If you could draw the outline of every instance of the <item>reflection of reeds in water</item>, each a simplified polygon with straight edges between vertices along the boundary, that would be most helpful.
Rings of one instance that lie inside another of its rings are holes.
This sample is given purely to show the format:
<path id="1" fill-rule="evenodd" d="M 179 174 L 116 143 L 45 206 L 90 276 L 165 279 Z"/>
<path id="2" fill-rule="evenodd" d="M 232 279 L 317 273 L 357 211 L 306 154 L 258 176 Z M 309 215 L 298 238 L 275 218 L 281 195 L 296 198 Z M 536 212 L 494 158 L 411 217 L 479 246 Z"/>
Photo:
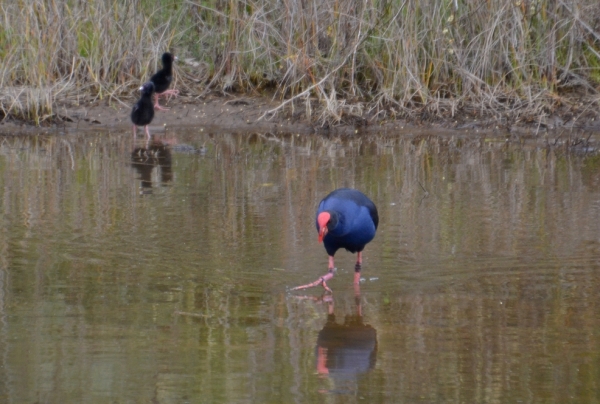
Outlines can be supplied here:
<path id="1" fill-rule="evenodd" d="M 221 135 L 204 139 L 210 146 L 210 159 L 189 158 L 187 170 L 174 173 L 174 185 L 186 183 L 198 192 L 182 208 L 191 220 L 186 226 L 204 228 L 213 235 L 215 240 L 228 240 L 233 243 L 243 240 L 258 222 L 278 223 L 280 242 L 291 236 L 307 222 L 312 224 L 315 205 L 329 190 L 344 186 L 360 188 L 377 201 L 386 224 L 394 227 L 408 243 L 404 251 L 437 251 L 442 255 L 475 245 L 479 251 L 487 253 L 503 251 L 510 255 L 519 254 L 519 238 L 533 236 L 532 231 L 544 231 L 539 246 L 563 255 L 583 247 L 579 239 L 562 239 L 560 229 L 587 237 L 594 231 L 588 220 L 594 216 L 593 194 L 587 191 L 598 184 L 595 157 L 583 158 L 563 153 L 562 149 L 547 152 L 531 147 L 520 148 L 483 140 L 460 140 L 427 136 L 398 140 L 378 136 L 358 139 L 327 139 L 319 137 L 276 137 L 257 135 L 247 136 Z M 88 141 L 83 138 L 35 137 L 3 138 L 0 149 L 5 161 L 3 181 L 9 207 L 29 216 L 52 220 L 85 216 L 85 220 L 97 224 L 101 233 L 114 223 L 108 212 L 118 212 L 125 217 L 136 217 L 135 191 L 115 194 L 130 175 L 129 168 L 110 166 L 109 161 L 119 156 L 115 149 L 106 147 L 101 140 Z M 564 192 L 581 196 L 559 202 L 557 196 Z M 385 246 L 388 241 L 385 231 L 378 238 L 376 245 Z M 202 209 L 201 222 L 195 222 L 194 209 Z M 475 209 L 482 218 L 475 223 L 470 216 Z M 115 138 L 119 151 L 128 149 Z M 389 243 L 396 243 L 397 234 L 391 234 Z M 359 158 L 364 154 L 372 154 L 373 158 Z M 218 198 L 209 204 L 208 196 Z M 14 192 L 16 183 L 20 184 L 18 193 Z"/>
<path id="2" fill-rule="evenodd" d="M 600 386 L 597 377 L 598 369 L 590 363 L 599 360 L 600 343 L 594 334 L 597 326 L 597 314 L 587 295 L 598 286 L 597 275 L 585 276 L 585 280 L 564 279 L 548 282 L 545 278 L 550 271 L 560 277 L 560 268 L 547 266 L 541 271 L 531 274 L 530 268 L 516 269 L 511 275 L 500 279 L 484 272 L 481 277 L 457 286 L 445 286 L 413 292 L 406 291 L 393 298 L 386 310 L 394 314 L 392 322 L 379 330 L 381 351 L 386 352 L 385 369 L 394 369 L 395 379 L 386 381 L 385 388 L 392 396 L 406 396 L 408 390 L 412 396 L 464 397 L 466 401 L 487 402 L 504 402 L 509 397 L 546 397 L 547 401 L 564 402 L 575 396 L 584 401 L 590 399 Z M 574 366 L 583 370 L 580 377 L 572 374 Z M 582 286 L 587 282 L 593 282 L 594 286 Z"/>
<path id="3" fill-rule="evenodd" d="M 130 166 L 131 140 L 119 134 L 102 136 L 1 138 L 0 145 L 0 192 L 3 212 L 0 224 L 1 269 L 11 282 L 4 282 L 3 299 L 43 307 L 51 299 L 60 309 L 81 310 L 85 315 L 53 319 L 62 331 L 108 329 L 122 339 L 123 324 L 142 324 L 149 315 L 143 308 L 152 303 L 152 320 L 171 325 L 174 311 L 202 315 L 178 320 L 202 324 L 202 330 L 179 336 L 182 346 L 202 350 L 201 361 L 214 372 L 197 381 L 212 399 L 231 390 L 230 402 L 236 400 L 226 376 L 241 372 L 223 359 L 247 355 L 254 374 L 270 374 L 270 382 L 292 379 L 287 398 L 310 396 L 300 375 L 314 373 L 314 351 L 301 348 L 314 343 L 327 315 L 325 308 L 296 303 L 273 291 L 320 273 L 312 261 L 302 272 L 296 263 L 309 261 L 310 251 L 323 248 L 313 240 L 315 204 L 331 189 L 346 185 L 362 189 L 377 202 L 382 220 L 381 231 L 367 251 L 366 277 L 379 275 L 376 271 L 394 261 L 400 271 L 417 266 L 427 277 L 428 263 L 443 261 L 451 274 L 434 274 L 423 290 L 403 290 L 401 285 L 379 284 L 384 301 L 366 296 L 369 323 L 377 329 L 380 355 L 370 381 L 398 398 L 410 391 L 430 394 L 429 386 L 440 385 L 440 397 L 464 397 L 466 402 L 502 401 L 502 394 L 515 390 L 550 396 L 549 401 L 565 402 L 563 393 L 576 381 L 581 384 L 575 395 L 585 398 L 585 391 L 597 391 L 597 374 L 582 357 L 598 353 L 596 295 L 599 274 L 590 258 L 580 258 L 581 273 L 565 272 L 546 257 L 587 257 L 600 250 L 598 239 L 598 156 L 581 157 L 559 149 L 423 135 L 403 139 L 375 136 L 360 139 L 257 135 L 195 135 L 194 141 L 207 146 L 206 156 L 174 155 L 172 186 L 156 197 L 139 198 L 139 184 Z M 491 256 L 511 260 L 515 274 L 496 275 L 493 268 L 482 268 L 481 276 L 466 278 L 457 263 Z M 580 365 L 589 377 L 578 381 L 568 364 Z M 535 381 L 550 379 L 553 368 L 557 374 L 555 391 Z M 273 261 L 290 270 L 269 273 Z M 60 293 L 46 290 L 45 284 L 60 284 Z M 127 351 L 137 348 L 120 338 Z M 565 345 L 556 340 L 566 332 Z M 87 372 L 86 362 L 77 370 Z M 223 253 L 227 248 L 238 258 Z"/>
<path id="4" fill-rule="evenodd" d="M 246 219 L 281 222 L 280 228 L 294 232 L 305 217 L 313 218 L 316 201 L 331 189 L 344 186 L 359 187 L 376 200 L 387 223 L 401 226 L 406 234 L 421 234 L 418 238 L 408 239 L 407 251 L 423 251 L 422 245 L 429 244 L 442 254 L 467 243 L 487 252 L 503 250 L 511 254 L 518 252 L 518 238 L 529 235 L 531 229 L 543 230 L 546 235 L 541 241 L 548 248 L 558 248 L 564 255 L 577 247 L 578 240 L 562 240 L 558 229 L 566 229 L 584 235 L 592 231 L 587 218 L 594 217 L 593 194 L 586 191 L 598 183 L 594 157 L 580 158 L 558 150 L 547 152 L 527 147 L 522 149 L 484 140 L 459 141 L 449 138 L 421 137 L 405 140 L 395 140 L 376 136 L 359 139 L 326 139 L 318 137 L 285 137 L 220 135 L 209 139 L 211 159 L 189 159 L 189 171 L 176 173 L 182 183 L 187 182 L 203 196 L 218 195 L 217 202 L 197 206 L 206 211 L 203 221 L 227 218 L 217 225 L 213 221 L 207 231 L 218 232 L 218 239 L 243 238 L 249 224 Z M 89 221 L 109 223 L 109 217 L 99 218 L 113 209 L 135 209 L 135 193 L 114 197 L 113 192 L 130 174 L 128 169 L 109 166 L 108 159 L 119 157 L 116 151 L 103 145 L 103 141 L 87 141 L 82 138 L 22 137 L 3 139 L 0 148 L 5 160 L 4 185 L 9 195 L 19 198 L 8 200 L 10 207 L 35 211 L 37 216 L 66 214 L 78 204 L 85 206 Z M 471 204 L 477 204 L 485 219 L 475 223 L 470 220 Z M 560 192 L 579 193 L 582 197 L 559 202 L 553 197 Z M 378 245 L 387 243 L 385 233 L 378 237 Z M 81 185 L 72 189 L 60 188 L 79 181 Z M 375 153 L 374 158 L 360 159 L 364 153 Z M 18 194 L 12 192 L 15 183 L 21 184 Z M 39 206 L 23 206 L 30 201 L 38 201 Z M 200 202 L 191 199 L 189 208 Z M 457 233 L 468 226 L 469 232 Z M 430 208 L 420 210 L 424 203 Z"/>

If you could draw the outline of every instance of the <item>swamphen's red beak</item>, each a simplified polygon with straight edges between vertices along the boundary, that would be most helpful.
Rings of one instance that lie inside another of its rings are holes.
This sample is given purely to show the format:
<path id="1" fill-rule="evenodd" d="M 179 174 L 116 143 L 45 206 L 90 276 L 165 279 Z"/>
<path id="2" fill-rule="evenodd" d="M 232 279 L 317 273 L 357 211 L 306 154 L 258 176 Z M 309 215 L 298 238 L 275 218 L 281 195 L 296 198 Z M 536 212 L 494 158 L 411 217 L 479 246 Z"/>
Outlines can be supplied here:
<path id="1" fill-rule="evenodd" d="M 328 229 L 327 225 L 330 219 L 330 213 L 326 212 L 323 212 L 319 214 L 317 219 L 319 227 L 319 231 L 318 242 L 322 242 L 324 238 L 328 231 Z"/>

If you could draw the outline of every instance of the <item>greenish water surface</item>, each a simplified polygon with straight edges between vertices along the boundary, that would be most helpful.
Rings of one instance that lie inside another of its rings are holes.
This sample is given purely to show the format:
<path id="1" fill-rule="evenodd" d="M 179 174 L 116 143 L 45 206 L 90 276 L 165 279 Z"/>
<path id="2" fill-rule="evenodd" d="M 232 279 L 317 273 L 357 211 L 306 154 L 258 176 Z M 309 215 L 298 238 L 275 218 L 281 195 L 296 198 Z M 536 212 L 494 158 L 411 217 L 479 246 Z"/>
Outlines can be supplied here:
<path id="1" fill-rule="evenodd" d="M 171 133 L 155 136 L 150 143 L 122 132 L 48 136 L 17 136 L 0 138 L 0 403 L 270 403 L 397 402 L 531 403 L 600 402 L 600 158 L 594 154 L 519 142 L 410 133 L 341 138 L 303 135 Z M 318 241 L 313 217 L 320 198 L 342 185 L 361 189 L 377 203 L 380 219 L 378 235 L 364 251 L 363 280 L 357 292 L 352 285 L 354 256 L 342 250 L 336 255 L 337 275 L 329 282 L 334 296 L 323 296 L 320 288 L 290 294 L 291 287 L 310 282 L 327 271 L 327 255 Z"/>

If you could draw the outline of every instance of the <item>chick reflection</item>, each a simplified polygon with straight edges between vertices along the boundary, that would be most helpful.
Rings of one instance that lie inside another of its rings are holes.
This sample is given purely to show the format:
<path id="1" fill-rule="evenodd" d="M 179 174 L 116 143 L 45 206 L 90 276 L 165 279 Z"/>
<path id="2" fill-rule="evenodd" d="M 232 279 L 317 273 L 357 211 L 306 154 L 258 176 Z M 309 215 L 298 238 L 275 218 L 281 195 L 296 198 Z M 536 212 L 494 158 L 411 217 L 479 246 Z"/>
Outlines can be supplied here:
<path id="1" fill-rule="evenodd" d="M 173 177 L 172 170 L 172 157 L 168 142 L 153 137 L 142 146 L 133 147 L 131 154 L 132 165 L 140 175 L 140 182 L 141 194 L 152 194 L 152 172 L 155 167 L 159 167 L 160 173 L 160 183 L 165 184 L 171 181 Z"/>

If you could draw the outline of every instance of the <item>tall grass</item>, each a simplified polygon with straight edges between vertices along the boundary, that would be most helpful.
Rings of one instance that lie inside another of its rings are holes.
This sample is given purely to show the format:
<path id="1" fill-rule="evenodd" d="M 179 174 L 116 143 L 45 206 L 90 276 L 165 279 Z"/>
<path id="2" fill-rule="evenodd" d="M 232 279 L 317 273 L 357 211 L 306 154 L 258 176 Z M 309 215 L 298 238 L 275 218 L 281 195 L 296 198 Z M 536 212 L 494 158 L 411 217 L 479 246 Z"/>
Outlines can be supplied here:
<path id="1" fill-rule="evenodd" d="M 178 84 L 196 95 L 208 90 L 253 92 L 271 89 L 282 104 L 273 113 L 285 110 L 303 114 L 321 123 L 402 117 L 429 119 L 467 114 L 507 120 L 538 120 L 557 111 L 573 109 L 578 97 L 585 97 L 585 106 L 576 109 L 577 114 L 597 114 L 599 109 L 600 61 L 600 4 L 595 0 L 530 0 L 502 1 L 376 0 L 372 1 L 336 0 L 120 0 L 13 0 L 0 4 L 0 114 L 39 121 L 51 117 L 58 98 L 87 95 L 99 98 L 119 99 L 128 95 L 131 88 L 150 76 L 163 50 L 172 49 L 186 62 L 178 66 Z"/>

